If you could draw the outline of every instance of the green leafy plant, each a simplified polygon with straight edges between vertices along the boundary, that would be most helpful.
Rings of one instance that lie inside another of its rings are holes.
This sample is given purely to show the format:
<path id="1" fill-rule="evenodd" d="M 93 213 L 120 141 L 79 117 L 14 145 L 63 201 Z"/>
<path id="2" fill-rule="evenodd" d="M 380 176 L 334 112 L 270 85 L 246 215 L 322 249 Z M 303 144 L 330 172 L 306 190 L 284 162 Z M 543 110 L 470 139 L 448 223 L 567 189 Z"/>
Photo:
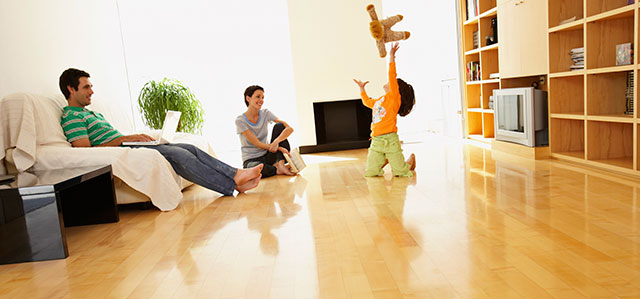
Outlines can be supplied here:
<path id="1" fill-rule="evenodd" d="M 177 131 L 191 133 L 200 133 L 204 122 L 204 113 L 200 103 L 193 93 L 178 80 L 164 78 L 162 81 L 149 81 L 143 86 L 138 98 L 138 104 L 143 116 L 143 120 L 145 124 L 153 129 L 161 129 L 168 109 L 182 112 L 179 126 Z"/>

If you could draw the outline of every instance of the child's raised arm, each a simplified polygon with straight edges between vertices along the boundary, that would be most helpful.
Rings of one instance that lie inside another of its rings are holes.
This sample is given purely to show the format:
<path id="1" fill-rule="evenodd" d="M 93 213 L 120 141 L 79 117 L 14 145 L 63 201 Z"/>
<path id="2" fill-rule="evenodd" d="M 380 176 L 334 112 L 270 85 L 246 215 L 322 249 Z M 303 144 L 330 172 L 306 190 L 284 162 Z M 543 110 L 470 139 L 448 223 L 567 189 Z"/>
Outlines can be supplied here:
<path id="1" fill-rule="evenodd" d="M 395 42 L 397 43 L 393 43 L 390 52 L 390 61 L 388 62 L 395 62 L 395 54 L 396 52 L 399 48 L 399 43 Z"/>
<path id="2" fill-rule="evenodd" d="M 365 85 L 369 83 L 369 81 L 365 81 L 365 82 L 355 79 L 353 79 L 356 84 L 360 87 L 361 98 L 363 103 L 365 106 L 370 108 L 373 107 L 374 101 L 367 96 L 365 89 Z"/>

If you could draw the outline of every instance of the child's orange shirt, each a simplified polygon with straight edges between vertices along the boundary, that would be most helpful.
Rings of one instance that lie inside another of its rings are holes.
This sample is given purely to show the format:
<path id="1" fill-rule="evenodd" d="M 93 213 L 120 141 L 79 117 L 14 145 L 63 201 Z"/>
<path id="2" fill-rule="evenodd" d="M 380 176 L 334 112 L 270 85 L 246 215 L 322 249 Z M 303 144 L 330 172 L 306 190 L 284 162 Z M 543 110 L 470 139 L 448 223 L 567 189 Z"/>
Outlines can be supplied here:
<path id="1" fill-rule="evenodd" d="M 389 62 L 389 92 L 382 97 L 375 99 L 369 98 L 366 91 L 362 91 L 361 94 L 362 101 L 365 106 L 372 109 L 371 137 L 397 132 L 397 117 L 398 111 L 401 105 L 401 100 L 397 78 L 395 62 Z"/>

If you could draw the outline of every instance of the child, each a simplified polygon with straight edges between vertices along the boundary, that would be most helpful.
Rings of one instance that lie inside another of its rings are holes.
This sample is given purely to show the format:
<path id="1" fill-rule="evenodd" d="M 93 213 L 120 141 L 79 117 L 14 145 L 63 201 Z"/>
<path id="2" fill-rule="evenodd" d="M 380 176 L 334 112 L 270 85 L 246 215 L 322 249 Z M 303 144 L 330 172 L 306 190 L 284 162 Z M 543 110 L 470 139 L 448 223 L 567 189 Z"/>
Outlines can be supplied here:
<path id="1" fill-rule="evenodd" d="M 376 100 L 369 98 L 364 88 L 369 81 L 364 82 L 354 79 L 354 81 L 360 88 L 362 101 L 364 105 L 372 109 L 372 115 L 371 134 L 372 138 L 370 147 L 368 153 L 365 175 L 366 177 L 383 175 L 383 168 L 387 162 L 391 165 L 394 176 L 412 177 L 416 164 L 414 155 L 413 153 L 405 163 L 397 132 L 397 113 L 401 116 L 405 116 L 409 114 L 415 103 L 415 98 L 412 86 L 408 84 L 401 79 L 396 78 L 395 54 L 399 47 L 398 43 L 394 43 L 391 48 L 389 66 L 389 82 L 383 86 L 386 93 L 384 96 Z"/>

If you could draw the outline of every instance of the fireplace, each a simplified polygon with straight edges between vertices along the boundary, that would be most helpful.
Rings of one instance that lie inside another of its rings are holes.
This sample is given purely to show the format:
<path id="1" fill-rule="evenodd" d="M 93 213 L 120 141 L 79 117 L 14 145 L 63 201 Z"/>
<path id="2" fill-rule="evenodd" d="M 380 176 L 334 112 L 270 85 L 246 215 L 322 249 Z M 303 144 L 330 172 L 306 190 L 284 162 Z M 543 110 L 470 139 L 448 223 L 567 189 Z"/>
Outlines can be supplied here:
<path id="1" fill-rule="evenodd" d="M 363 105 L 361 99 L 348 100 L 325 102 L 317 102 L 313 103 L 315 129 L 317 145 L 313 146 L 300 146 L 300 153 L 308 153 L 332 151 L 364 148 L 368 148 L 370 143 L 370 126 L 372 118 L 371 110 Z"/>

